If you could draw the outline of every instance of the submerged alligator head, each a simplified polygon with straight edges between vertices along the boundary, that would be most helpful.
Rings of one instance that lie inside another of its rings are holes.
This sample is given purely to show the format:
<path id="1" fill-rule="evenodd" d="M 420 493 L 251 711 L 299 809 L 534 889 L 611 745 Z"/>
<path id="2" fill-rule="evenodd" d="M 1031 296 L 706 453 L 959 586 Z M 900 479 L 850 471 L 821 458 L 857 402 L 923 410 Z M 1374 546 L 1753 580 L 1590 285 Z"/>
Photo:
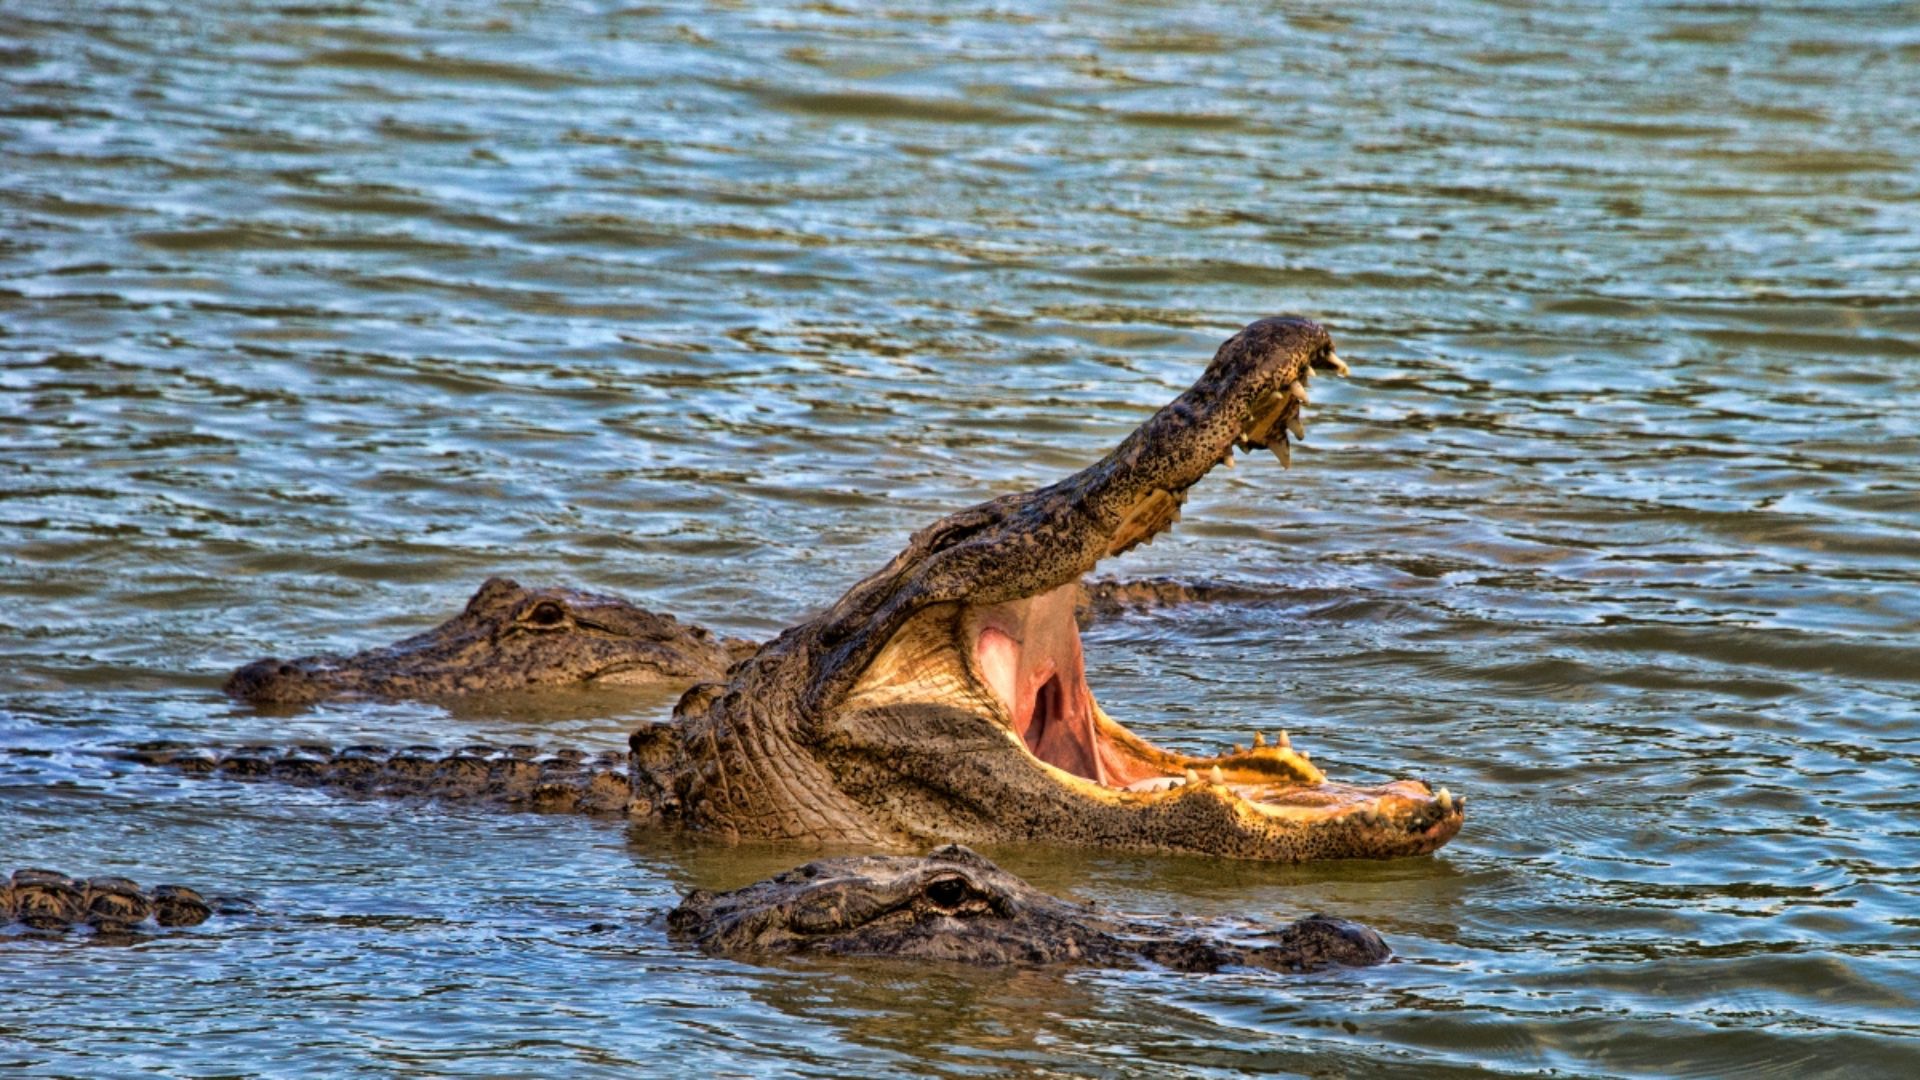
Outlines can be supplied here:
<path id="1" fill-rule="evenodd" d="M 1377 934 L 1358 924 L 1316 915 L 1261 935 L 1263 944 L 1231 944 L 1189 929 L 1111 918 L 1043 893 L 965 847 L 950 844 L 922 857 L 880 856 L 822 859 L 730 893 L 692 892 L 667 917 L 670 932 L 712 954 L 738 956 L 806 954 L 950 961 L 976 965 L 1039 965 L 1136 966 L 1149 963 L 1185 972 L 1210 972 L 1235 966 L 1294 972 L 1378 964 L 1391 954 Z"/>
<path id="2" fill-rule="evenodd" d="M 710 630 L 643 609 L 618 597 L 557 587 L 527 588 L 505 578 L 490 578 L 479 588 L 460 615 L 428 632 L 350 656 L 318 655 L 291 660 L 263 659 L 234 671 L 223 687 L 231 695 L 258 703 L 305 704 L 335 696 L 436 697 L 573 684 L 623 685 L 721 678 L 733 661 L 753 651 L 751 642 L 716 637 Z"/>
<path id="3" fill-rule="evenodd" d="M 678 702 L 672 723 L 645 727 L 631 738 L 632 811 L 664 823 L 729 835 L 903 846 L 939 842 L 1049 841 L 1261 859 L 1400 856 L 1431 852 L 1455 835 L 1463 822 L 1463 802 L 1412 780 L 1362 788 L 1332 782 L 1286 739 L 1221 756 L 1188 756 L 1152 745 L 1104 713 L 1087 687 L 1074 609 L 1082 574 L 1172 526 L 1189 489 L 1238 448 L 1271 450 L 1285 465 L 1291 436 L 1298 438 L 1312 369 L 1344 371 L 1325 329 L 1302 318 L 1254 322 L 1223 344 L 1200 379 L 1093 466 L 1047 487 L 994 500 L 947 517 L 914 535 L 906 549 L 816 618 L 786 631 L 731 671 L 727 682 L 696 685 Z"/>

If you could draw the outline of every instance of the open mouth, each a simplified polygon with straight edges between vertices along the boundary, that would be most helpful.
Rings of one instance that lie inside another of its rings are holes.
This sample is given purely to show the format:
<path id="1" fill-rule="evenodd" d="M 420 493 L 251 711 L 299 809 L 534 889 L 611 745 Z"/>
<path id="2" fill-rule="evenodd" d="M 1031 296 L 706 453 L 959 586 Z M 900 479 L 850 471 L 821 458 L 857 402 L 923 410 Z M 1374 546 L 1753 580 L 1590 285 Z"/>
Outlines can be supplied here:
<path id="1" fill-rule="evenodd" d="M 1332 782 L 1283 732 L 1255 734 L 1248 744 L 1216 756 L 1188 756 L 1154 746 L 1105 714 L 1086 682 L 1084 656 L 1073 609 L 1079 586 L 1071 583 L 1037 595 L 968 610 L 960 632 L 971 646 L 970 673 L 998 701 L 1007 733 L 1060 783 L 1107 802 L 1149 805 L 1196 797 L 1228 797 L 1237 813 L 1274 826 L 1304 827 L 1332 825 L 1376 834 L 1378 847 L 1411 853 L 1436 848 L 1459 831 L 1466 800 L 1412 779 L 1365 787 Z M 1241 449 L 1269 449 L 1286 465 L 1289 439 L 1304 435 L 1305 372 L 1296 382 L 1253 405 L 1234 445 Z M 1185 494 L 1155 488 L 1132 505 L 1109 540 L 1106 555 L 1118 554 L 1173 527 Z M 1320 365 L 1345 373 L 1345 366 L 1328 351 Z M 1232 448 L 1217 462 L 1232 465 Z"/>

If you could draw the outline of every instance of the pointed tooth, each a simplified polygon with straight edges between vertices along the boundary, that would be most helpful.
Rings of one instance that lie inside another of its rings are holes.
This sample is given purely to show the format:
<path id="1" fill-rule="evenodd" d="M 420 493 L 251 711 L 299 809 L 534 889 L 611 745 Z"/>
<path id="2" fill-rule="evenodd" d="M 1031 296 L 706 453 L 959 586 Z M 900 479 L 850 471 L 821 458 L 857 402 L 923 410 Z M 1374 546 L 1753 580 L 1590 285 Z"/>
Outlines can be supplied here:
<path id="1" fill-rule="evenodd" d="M 1187 785 L 1197 784 L 1199 781 L 1199 777 L 1195 769 L 1190 767 L 1185 770 L 1183 781 Z"/>
<path id="2" fill-rule="evenodd" d="M 1221 785 L 1225 783 L 1225 778 L 1222 770 L 1217 764 L 1211 768 L 1208 779 L 1211 784 L 1216 785 Z"/>
<path id="3" fill-rule="evenodd" d="M 1291 745 L 1289 732 L 1282 728 L 1276 737 L 1275 742 L 1276 746 L 1283 749 L 1290 749 Z"/>
<path id="4" fill-rule="evenodd" d="M 1290 384 L 1287 389 L 1289 394 L 1302 406 L 1309 404 L 1308 390 L 1303 382 L 1296 381 Z"/>
<path id="5" fill-rule="evenodd" d="M 1447 789 L 1443 787 L 1438 792 L 1436 796 L 1436 800 L 1443 813 L 1451 811 L 1453 804 L 1453 798 L 1451 794 Z"/>
<path id="6" fill-rule="evenodd" d="M 1252 736 L 1252 745 L 1256 748 L 1264 747 L 1268 744 L 1263 732 L 1255 731 Z"/>
<path id="7" fill-rule="evenodd" d="M 1454 796 L 1454 803 L 1456 810 L 1464 814 L 1467 799 L 1466 795 Z"/>
<path id="8" fill-rule="evenodd" d="M 1287 429 L 1296 441 L 1304 441 L 1304 425 L 1300 413 L 1296 411 L 1288 417 L 1286 424 Z"/>
<path id="9" fill-rule="evenodd" d="M 1284 468 L 1290 469 L 1290 446 L 1283 434 L 1279 439 L 1273 442 L 1270 447 L 1272 453 Z"/>
<path id="10" fill-rule="evenodd" d="M 1326 357 L 1326 364 L 1333 369 L 1337 376 L 1344 378 L 1350 374 L 1350 367 L 1333 352 L 1329 351 Z"/>
<path id="11" fill-rule="evenodd" d="M 1234 755 L 1238 755 L 1244 753 L 1245 751 L 1241 744 L 1235 743 L 1231 745 L 1231 753 Z"/>
<path id="12" fill-rule="evenodd" d="M 1235 468 L 1235 461 L 1232 448 L 1228 448 L 1220 463 L 1230 470 Z"/>

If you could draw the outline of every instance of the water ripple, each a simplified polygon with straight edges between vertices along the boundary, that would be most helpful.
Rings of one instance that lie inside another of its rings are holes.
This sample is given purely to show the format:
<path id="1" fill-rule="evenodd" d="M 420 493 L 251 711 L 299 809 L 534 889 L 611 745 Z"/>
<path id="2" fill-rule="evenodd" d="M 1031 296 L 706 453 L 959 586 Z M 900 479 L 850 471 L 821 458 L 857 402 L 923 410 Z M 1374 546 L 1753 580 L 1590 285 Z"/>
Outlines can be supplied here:
<path id="1" fill-rule="evenodd" d="M 249 893 L 266 914 L 131 945 L 7 941 L 0 976 L 32 1023 L 0 1022 L 0 1058 L 48 1073 L 639 1071 L 792 1074 L 1527 1073 L 1802 1076 L 1913 1073 L 1920 875 L 1911 824 L 1920 621 L 1920 428 L 1902 405 L 1920 391 L 1919 40 L 1897 6 L 1730 8 L 1451 4 L 1385 11 L 945 4 L 669 6 L 529 3 L 482 11 L 413 2 L 66 5 L 20 0 L 0 26 L 0 801 L 5 859 Z M 1182 386 L 1232 327 L 1283 310 L 1325 319 L 1355 375 L 1320 391 L 1292 472 L 1255 460 L 1197 491 L 1179 532 L 1111 569 L 1244 585 L 1250 602 L 1125 615 L 1088 634 L 1090 673 L 1106 707 L 1153 738 L 1198 750 L 1283 726 L 1339 774 L 1432 776 L 1475 800 L 1469 828 L 1438 857 L 1383 865 L 1276 867 L 1016 849 L 993 854 L 1042 885 L 1126 908 L 1267 920 L 1320 907 L 1379 926 L 1402 958 L 1387 969 L 1298 980 L 730 965 L 686 954 L 647 917 L 682 887 L 736 885 L 801 857 L 792 849 L 720 849 L 588 823 L 351 800 L 120 768 L 101 749 L 133 738 L 619 742 L 672 695 L 588 695 L 254 713 L 218 697 L 220 674 L 255 655 L 355 648 L 439 622 L 489 573 L 609 589 L 727 631 L 763 636 L 827 602 L 938 512 L 1054 479 L 1102 452 Z"/>

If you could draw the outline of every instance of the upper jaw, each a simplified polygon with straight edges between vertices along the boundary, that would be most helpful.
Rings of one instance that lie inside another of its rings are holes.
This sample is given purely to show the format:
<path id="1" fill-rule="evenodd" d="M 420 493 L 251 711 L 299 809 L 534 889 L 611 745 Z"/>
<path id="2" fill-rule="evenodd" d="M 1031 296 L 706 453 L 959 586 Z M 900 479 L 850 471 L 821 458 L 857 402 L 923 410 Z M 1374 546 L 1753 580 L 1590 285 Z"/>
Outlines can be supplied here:
<path id="1" fill-rule="evenodd" d="M 1257 320 L 1226 341 L 1194 385 L 1151 417 L 1101 460 L 1060 482 L 1029 492 L 1006 496 L 951 515 L 918 532 L 888 566 L 854 586 L 812 626 L 816 646 L 803 705 L 817 717 L 851 691 L 872 659 L 916 612 L 941 603 L 991 604 L 1035 596 L 1079 579 L 1103 559 L 1147 541 L 1176 522 L 1186 491 L 1240 447 L 1272 448 L 1285 459 L 1287 439 L 1305 401 L 1304 382 L 1316 366 L 1340 369 L 1327 331 L 1307 319 L 1286 317 Z"/>

